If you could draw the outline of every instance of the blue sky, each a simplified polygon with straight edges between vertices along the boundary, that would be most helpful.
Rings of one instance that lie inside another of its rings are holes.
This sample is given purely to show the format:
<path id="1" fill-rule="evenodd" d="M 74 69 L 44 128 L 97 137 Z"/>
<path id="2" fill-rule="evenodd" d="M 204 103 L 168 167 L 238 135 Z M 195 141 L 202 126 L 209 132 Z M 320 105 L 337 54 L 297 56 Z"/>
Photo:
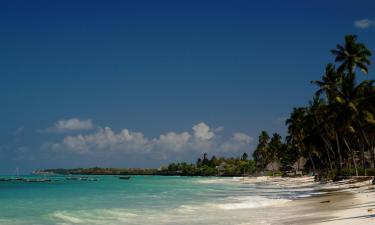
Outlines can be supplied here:
<path id="1" fill-rule="evenodd" d="M 320 78 L 326 63 L 334 61 L 329 51 L 338 43 L 342 43 L 345 34 L 352 33 L 359 35 L 359 41 L 364 42 L 370 49 L 375 50 L 375 3 L 371 0 L 363 1 L 168 1 L 31 1 L 1 0 L 0 5 L 0 118 L 0 173 L 13 173 L 16 167 L 25 172 L 39 168 L 89 166 L 154 167 L 176 160 L 192 161 L 203 152 L 220 155 L 238 155 L 245 151 L 252 153 L 259 131 L 278 132 L 285 136 L 283 120 L 295 106 L 306 104 L 315 89 L 308 81 Z M 371 67 L 369 77 L 375 75 Z"/>

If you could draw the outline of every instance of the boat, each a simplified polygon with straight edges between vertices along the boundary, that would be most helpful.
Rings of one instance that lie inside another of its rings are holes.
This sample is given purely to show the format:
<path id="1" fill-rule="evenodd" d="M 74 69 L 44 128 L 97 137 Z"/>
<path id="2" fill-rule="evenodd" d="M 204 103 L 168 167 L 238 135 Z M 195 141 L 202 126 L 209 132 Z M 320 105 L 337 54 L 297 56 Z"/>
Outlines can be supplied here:
<path id="1" fill-rule="evenodd" d="M 0 178 L 0 182 L 5 182 L 12 181 L 12 179 L 8 178 Z"/>
<path id="2" fill-rule="evenodd" d="M 117 178 L 121 179 L 128 180 L 132 177 L 128 176 L 121 176 Z"/>
<path id="3" fill-rule="evenodd" d="M 37 178 L 35 179 L 24 179 L 23 182 L 32 183 L 41 183 L 48 182 L 52 182 L 52 181 L 51 179 Z"/>
<path id="4" fill-rule="evenodd" d="M 83 181 L 99 181 L 99 179 L 97 178 L 81 177 L 68 177 L 64 179 L 68 180 Z"/>

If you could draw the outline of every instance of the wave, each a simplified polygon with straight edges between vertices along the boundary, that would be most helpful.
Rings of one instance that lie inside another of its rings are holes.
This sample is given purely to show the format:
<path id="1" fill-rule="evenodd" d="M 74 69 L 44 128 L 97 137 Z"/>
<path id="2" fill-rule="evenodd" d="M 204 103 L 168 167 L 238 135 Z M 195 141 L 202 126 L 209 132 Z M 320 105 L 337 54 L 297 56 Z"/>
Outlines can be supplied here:
<path id="1" fill-rule="evenodd" d="M 242 197 L 233 197 L 229 198 L 230 203 L 226 203 L 218 204 L 218 207 L 225 210 L 244 209 L 256 208 L 272 206 L 279 205 L 290 201 L 292 200 L 286 199 L 274 199 L 257 196 L 244 196 Z"/>
<path id="2" fill-rule="evenodd" d="M 168 224 L 173 221 L 178 221 L 183 224 L 191 219 L 191 216 L 198 218 L 199 217 L 203 218 L 203 215 L 215 215 L 222 210 L 222 214 L 229 210 L 235 210 L 256 208 L 280 205 L 289 201 L 288 199 L 273 199 L 257 196 L 236 196 L 234 197 L 227 197 L 214 202 L 203 202 L 196 204 L 184 204 L 172 209 L 144 209 L 133 212 L 133 210 L 121 208 L 103 209 L 95 209 L 72 211 L 56 211 L 51 215 L 52 219 L 55 223 L 60 225 L 75 224 L 124 224 L 148 224 L 152 221 L 152 224 Z"/>
<path id="3" fill-rule="evenodd" d="M 57 220 L 59 225 L 70 224 L 112 224 L 125 223 L 131 220 L 132 218 L 135 219 L 140 215 L 128 212 L 126 210 L 117 208 L 112 209 L 93 209 L 89 210 L 67 211 L 60 211 L 54 212 L 51 216 L 53 220 Z"/>

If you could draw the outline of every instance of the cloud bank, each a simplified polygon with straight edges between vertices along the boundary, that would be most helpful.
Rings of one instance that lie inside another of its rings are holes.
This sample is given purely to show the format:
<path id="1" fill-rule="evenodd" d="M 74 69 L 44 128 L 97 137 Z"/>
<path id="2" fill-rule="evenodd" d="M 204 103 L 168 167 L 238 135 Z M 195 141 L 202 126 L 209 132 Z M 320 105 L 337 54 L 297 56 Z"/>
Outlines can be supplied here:
<path id="1" fill-rule="evenodd" d="M 126 155 L 147 156 L 148 158 L 163 159 L 176 158 L 176 156 L 185 156 L 197 155 L 206 152 L 213 154 L 231 154 L 241 153 L 245 151 L 249 151 L 253 138 L 244 133 L 238 132 L 234 133 L 230 138 L 224 138 L 219 134 L 223 129 L 222 127 L 216 128 L 211 128 L 205 122 L 200 122 L 192 127 L 191 131 L 177 132 L 172 131 L 162 134 L 154 138 L 148 138 L 141 132 L 130 131 L 129 129 L 125 128 L 118 132 L 113 131 L 111 127 L 98 127 L 95 132 L 88 134 L 66 135 L 60 142 L 47 142 L 42 145 L 42 149 L 52 152 L 62 152 L 79 155 Z"/>

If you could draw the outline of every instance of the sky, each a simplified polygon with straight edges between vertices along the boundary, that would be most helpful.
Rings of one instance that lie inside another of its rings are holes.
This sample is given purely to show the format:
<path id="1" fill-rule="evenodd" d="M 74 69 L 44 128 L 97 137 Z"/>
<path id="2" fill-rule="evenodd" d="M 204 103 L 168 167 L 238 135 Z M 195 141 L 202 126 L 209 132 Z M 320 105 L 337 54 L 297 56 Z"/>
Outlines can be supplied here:
<path id="1" fill-rule="evenodd" d="M 17 168 L 23 173 L 42 168 L 103 166 L 110 167 L 158 167 L 173 161 L 183 161 L 194 162 L 203 152 L 223 156 L 240 156 L 244 151 L 250 155 L 256 146 L 259 133 L 264 130 L 271 134 L 277 132 L 286 137 L 285 121 L 293 107 L 306 105 L 316 89 L 309 81 L 320 79 L 326 64 L 335 60 L 329 51 L 342 41 L 345 34 L 357 34 L 362 42 L 375 52 L 375 2 L 371 0 L 363 1 L 287 1 L 202 1 L 157 1 L 147 0 L 131 1 L 109 0 L 40 1 L 0 0 L 0 174 L 14 174 Z M 374 68 L 370 68 L 369 78 L 374 78 Z"/>

